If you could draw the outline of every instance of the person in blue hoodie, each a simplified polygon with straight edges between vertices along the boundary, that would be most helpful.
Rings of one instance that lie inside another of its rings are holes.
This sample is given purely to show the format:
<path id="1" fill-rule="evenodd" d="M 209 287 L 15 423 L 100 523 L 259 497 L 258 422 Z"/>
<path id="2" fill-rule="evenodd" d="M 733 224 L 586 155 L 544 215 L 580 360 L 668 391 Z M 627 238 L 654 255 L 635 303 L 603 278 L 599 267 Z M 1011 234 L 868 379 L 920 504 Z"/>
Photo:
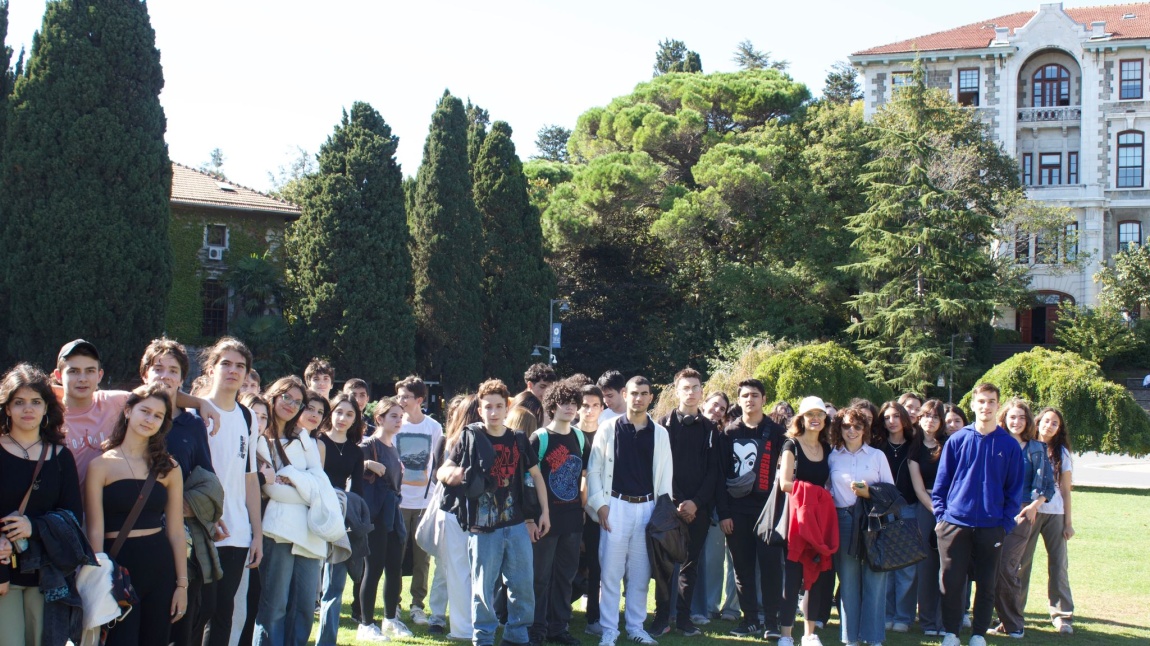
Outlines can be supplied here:
<path id="1" fill-rule="evenodd" d="M 1025 476 L 1024 459 L 1019 442 L 997 423 L 1000 392 L 994 384 L 984 383 L 973 388 L 971 400 L 976 422 L 957 431 L 944 445 L 932 494 L 941 567 L 943 646 L 959 646 L 958 633 L 961 627 L 965 600 L 965 586 L 968 569 L 973 565 L 973 580 L 976 585 L 970 646 L 986 646 L 985 635 L 990 626 L 998 564 L 1003 540 L 1014 527 L 1021 508 Z"/>

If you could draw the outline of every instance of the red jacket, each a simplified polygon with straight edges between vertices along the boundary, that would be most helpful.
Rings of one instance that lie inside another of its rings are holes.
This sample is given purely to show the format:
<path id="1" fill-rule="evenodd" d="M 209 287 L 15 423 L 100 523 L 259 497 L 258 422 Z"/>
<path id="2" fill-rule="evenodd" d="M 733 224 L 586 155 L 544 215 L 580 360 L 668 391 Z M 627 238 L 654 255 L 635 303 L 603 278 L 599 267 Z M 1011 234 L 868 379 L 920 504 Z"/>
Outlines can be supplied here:
<path id="1" fill-rule="evenodd" d="M 787 559 L 803 564 L 803 588 L 809 591 L 821 572 L 832 569 L 832 556 L 839 549 L 839 530 L 836 510 L 830 493 L 823 487 L 804 481 L 795 481 L 790 496 L 790 520 L 788 530 Z"/>

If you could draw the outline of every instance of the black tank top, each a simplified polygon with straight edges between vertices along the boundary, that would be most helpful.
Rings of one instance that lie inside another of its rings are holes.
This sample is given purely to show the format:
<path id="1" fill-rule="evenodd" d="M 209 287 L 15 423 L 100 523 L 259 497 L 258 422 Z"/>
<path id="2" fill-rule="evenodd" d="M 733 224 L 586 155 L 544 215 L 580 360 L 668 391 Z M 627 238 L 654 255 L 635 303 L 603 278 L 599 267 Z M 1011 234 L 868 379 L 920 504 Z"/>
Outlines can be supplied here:
<path id="1" fill-rule="evenodd" d="M 141 479 L 122 479 L 106 485 L 103 490 L 104 523 L 105 533 L 119 532 L 141 493 L 145 480 Z M 136 522 L 133 527 L 133 531 L 159 528 L 163 526 L 163 517 L 167 501 L 167 488 L 158 482 L 153 487 Z"/>
<path id="2" fill-rule="evenodd" d="M 823 454 L 822 460 L 816 461 L 810 460 L 799 445 L 797 439 L 789 438 L 784 444 L 783 449 L 793 453 L 796 457 L 796 465 L 795 480 L 808 482 L 820 486 L 825 486 L 830 478 L 829 455 L 830 449 L 826 443 L 821 443 Z"/>

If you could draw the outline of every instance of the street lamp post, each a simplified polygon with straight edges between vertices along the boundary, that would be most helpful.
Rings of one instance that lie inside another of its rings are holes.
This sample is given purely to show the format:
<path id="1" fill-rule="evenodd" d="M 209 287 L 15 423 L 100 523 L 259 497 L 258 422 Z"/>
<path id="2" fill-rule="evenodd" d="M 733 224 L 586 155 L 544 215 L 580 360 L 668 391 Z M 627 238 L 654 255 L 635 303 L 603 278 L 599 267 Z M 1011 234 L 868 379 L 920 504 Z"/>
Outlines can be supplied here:
<path id="1" fill-rule="evenodd" d="M 535 345 L 531 356 L 536 357 L 542 356 L 540 349 L 546 350 L 548 354 L 550 364 L 555 365 L 557 362 L 554 352 L 555 345 L 553 332 L 554 326 L 554 308 L 557 303 L 561 314 L 570 311 L 570 305 L 563 299 L 549 299 L 549 323 L 547 335 L 548 342 L 546 346 Z"/>

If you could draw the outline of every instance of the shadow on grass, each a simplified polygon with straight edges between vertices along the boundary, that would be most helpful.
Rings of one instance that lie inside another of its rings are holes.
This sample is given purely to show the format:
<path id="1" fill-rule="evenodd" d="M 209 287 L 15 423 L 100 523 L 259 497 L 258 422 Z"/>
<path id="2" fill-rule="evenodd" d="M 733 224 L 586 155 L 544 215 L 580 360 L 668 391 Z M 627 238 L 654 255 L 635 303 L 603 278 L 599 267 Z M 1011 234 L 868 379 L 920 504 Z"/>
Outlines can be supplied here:
<path id="1" fill-rule="evenodd" d="M 1124 488 L 1105 487 L 1095 486 L 1079 486 L 1075 485 L 1073 489 L 1074 492 L 1108 494 L 1119 494 L 1146 497 L 1150 497 L 1150 489 Z"/>

